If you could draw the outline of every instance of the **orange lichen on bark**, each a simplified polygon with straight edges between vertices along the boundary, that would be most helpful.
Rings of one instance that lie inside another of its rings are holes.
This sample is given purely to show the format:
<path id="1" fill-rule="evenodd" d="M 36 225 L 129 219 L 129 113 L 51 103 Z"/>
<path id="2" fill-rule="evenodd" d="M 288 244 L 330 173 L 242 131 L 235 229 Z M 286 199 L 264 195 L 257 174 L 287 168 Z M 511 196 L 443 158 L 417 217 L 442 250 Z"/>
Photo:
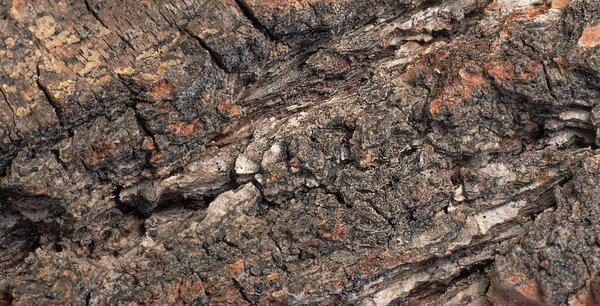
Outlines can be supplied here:
<path id="1" fill-rule="evenodd" d="M 350 62 L 346 59 L 344 58 L 337 63 L 336 68 L 337 70 L 341 70 L 350 66 Z"/>
<path id="2" fill-rule="evenodd" d="M 336 290 L 340 290 L 347 282 L 347 278 L 345 276 L 341 276 L 332 284 L 333 286 Z"/>
<path id="3" fill-rule="evenodd" d="M 524 282 L 527 280 L 527 276 L 523 273 L 519 272 L 515 272 L 508 275 L 507 276 L 504 280 L 506 282 L 510 285 L 512 286 L 516 286 L 516 285 Z"/>
<path id="4" fill-rule="evenodd" d="M 370 276 L 377 271 L 376 267 L 384 268 L 388 268 L 400 265 L 406 263 L 409 257 L 409 256 L 403 253 L 396 254 L 391 256 L 383 254 L 385 249 L 379 248 L 370 253 L 366 258 L 360 260 L 357 271 L 362 274 L 366 277 Z"/>
<path id="5" fill-rule="evenodd" d="M 347 231 L 346 226 L 341 223 L 340 220 L 337 220 L 331 232 L 327 232 L 324 230 L 319 230 L 319 234 L 325 238 L 330 238 L 334 240 L 341 240 L 346 238 L 346 233 Z"/>
<path id="6" fill-rule="evenodd" d="M 179 283 L 175 286 L 172 292 L 173 299 L 178 302 L 178 306 L 182 304 L 182 302 L 188 301 L 198 297 L 204 294 L 204 287 L 202 281 L 200 280 L 191 284 L 189 279 L 184 279 Z"/>
<path id="7" fill-rule="evenodd" d="M 498 287 L 500 294 L 492 290 L 494 297 L 502 299 L 508 297 L 516 295 L 518 296 L 520 295 L 530 301 L 534 301 L 536 302 L 543 303 L 543 298 L 542 300 L 540 289 L 537 283 L 534 279 L 530 279 L 527 275 L 521 272 L 514 272 L 504 276 L 501 280 L 498 280 L 500 285 Z M 503 290 L 503 286 L 506 286 Z"/>
<path id="8" fill-rule="evenodd" d="M 37 276 L 38 278 L 42 278 L 43 277 L 49 273 L 51 269 L 50 266 L 45 266 L 40 272 Z"/>
<path id="9" fill-rule="evenodd" d="M 152 157 L 150 159 L 150 163 L 153 164 L 157 164 L 161 161 L 164 156 L 164 154 L 163 150 L 152 155 Z"/>
<path id="10" fill-rule="evenodd" d="M 563 9 L 567 7 L 570 2 L 570 0 L 553 0 L 552 3 L 552 8 L 557 9 Z"/>
<path id="11" fill-rule="evenodd" d="M 193 283 L 188 287 L 184 287 L 181 294 L 185 299 L 192 299 L 196 297 L 204 294 L 204 288 L 203 284 L 201 280 L 196 281 L 198 282 Z M 187 281 L 186 284 L 187 286 Z"/>
<path id="12" fill-rule="evenodd" d="M 450 55 L 449 51 L 445 49 L 440 49 L 430 52 L 429 48 L 422 49 L 421 55 L 412 63 L 408 64 L 402 76 L 407 81 L 413 80 L 417 78 L 422 75 L 428 76 L 432 76 L 436 71 L 437 67 L 441 66 L 447 66 L 447 60 Z"/>
<path id="13" fill-rule="evenodd" d="M 508 62 L 493 61 L 488 64 L 484 65 L 485 70 L 496 78 L 502 81 L 515 80 L 523 80 L 528 79 L 535 75 L 535 70 L 539 68 L 540 64 L 535 61 L 530 61 L 529 65 L 524 65 L 520 66 L 522 70 L 517 73 L 515 66 Z M 523 72 L 522 68 L 527 68 L 527 70 Z"/>
<path id="14" fill-rule="evenodd" d="M 570 298 L 568 302 L 570 306 L 591 306 L 598 305 L 597 297 L 592 294 L 594 290 L 591 286 L 591 282 L 588 280 L 585 287 L 581 289 L 578 293 Z"/>
<path id="15" fill-rule="evenodd" d="M 92 153 L 90 159 L 90 164 L 93 165 L 95 164 L 111 153 L 113 147 L 111 143 L 106 142 L 95 149 Z"/>
<path id="16" fill-rule="evenodd" d="M 240 107 L 237 105 L 230 104 L 226 103 L 221 103 L 217 105 L 217 107 L 219 110 L 227 112 L 231 118 L 232 117 L 241 116 Z"/>
<path id="17" fill-rule="evenodd" d="M 347 229 L 345 225 L 341 224 L 342 223 L 338 220 L 337 219 L 336 224 L 331 234 L 332 234 L 332 238 L 335 240 L 341 240 L 346 238 Z"/>
<path id="18" fill-rule="evenodd" d="M 372 164 L 371 163 L 373 159 L 371 155 L 366 152 L 363 152 L 361 160 L 368 166 Z"/>
<path id="19" fill-rule="evenodd" d="M 198 130 L 196 126 L 194 124 L 190 124 L 183 122 L 177 122 L 168 125 L 168 129 L 172 131 L 174 134 L 182 136 L 187 136 L 191 135 L 196 131 Z"/>
<path id="20" fill-rule="evenodd" d="M 151 151 L 155 149 L 155 146 L 153 141 L 151 137 L 145 137 L 142 144 L 142 148 L 146 149 L 147 150 Z"/>
<path id="21" fill-rule="evenodd" d="M 234 277 L 238 275 L 243 272 L 244 266 L 244 264 L 242 260 L 239 260 L 233 264 L 229 264 L 230 274 Z"/>
<path id="22" fill-rule="evenodd" d="M 562 57 L 557 57 L 553 58 L 553 61 L 559 65 L 559 66 L 564 67 L 569 67 L 574 66 L 568 60 Z"/>
<path id="23" fill-rule="evenodd" d="M 543 5 L 538 6 L 518 11 L 516 12 L 520 13 L 520 15 L 524 16 L 526 20 L 533 20 L 544 13 L 549 9 L 550 9 L 550 5 L 549 4 L 545 4 Z"/>
<path id="24" fill-rule="evenodd" d="M 350 64 L 349 60 L 345 58 L 340 59 L 326 60 L 322 62 L 321 63 L 321 67 L 326 70 L 327 70 L 333 67 L 338 71 L 340 71 L 350 66 Z"/>
<path id="25" fill-rule="evenodd" d="M 526 283 L 514 289 L 525 297 L 533 301 L 537 301 L 538 302 L 543 303 L 543 299 L 541 298 L 539 286 L 537 285 L 536 281 L 532 279 L 532 280 L 527 281 Z"/>
<path id="26" fill-rule="evenodd" d="M 500 79 L 506 79 L 504 80 L 512 79 L 514 72 L 514 68 L 506 63 L 493 62 L 490 64 L 486 64 L 485 68 L 486 68 L 489 73 L 493 76 Z"/>
<path id="27" fill-rule="evenodd" d="M 272 294 L 273 297 L 278 298 L 283 296 L 287 294 L 288 294 L 288 288 L 286 287 L 285 286 L 282 290 L 275 292 Z"/>
<path id="28" fill-rule="evenodd" d="M 468 70 L 462 69 L 460 72 L 460 77 L 456 78 L 444 87 L 441 94 L 430 103 L 429 107 L 430 113 L 434 115 L 443 112 L 450 112 L 463 100 L 471 97 L 475 88 L 484 86 L 486 84 L 479 69 Z"/>
<path id="29" fill-rule="evenodd" d="M 173 91 L 175 89 L 175 85 L 164 78 L 153 83 L 150 92 L 152 96 L 156 99 L 158 99 Z"/>
<path id="30" fill-rule="evenodd" d="M 579 40 L 579 44 L 586 47 L 590 47 L 592 48 L 597 46 L 600 45 L 600 25 L 596 25 L 598 26 L 589 27 L 584 30 Z"/>
<path id="31" fill-rule="evenodd" d="M 69 270 L 65 270 L 64 272 L 63 270 L 63 275 L 66 277 L 70 278 L 72 281 L 76 281 L 77 280 L 77 276 L 71 271 Z"/>

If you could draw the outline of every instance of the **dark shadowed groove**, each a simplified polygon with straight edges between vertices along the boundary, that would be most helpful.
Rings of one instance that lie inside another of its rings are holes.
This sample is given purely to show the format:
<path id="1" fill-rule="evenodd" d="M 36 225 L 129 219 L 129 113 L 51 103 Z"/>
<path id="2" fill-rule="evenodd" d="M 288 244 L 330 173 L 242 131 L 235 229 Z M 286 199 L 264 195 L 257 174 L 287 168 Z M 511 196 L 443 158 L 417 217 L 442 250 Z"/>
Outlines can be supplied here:
<path id="1" fill-rule="evenodd" d="M 183 28 L 178 28 L 180 31 L 188 35 L 198 41 L 202 48 L 208 51 L 209 54 L 212 58 L 218 67 L 228 73 L 230 73 L 231 72 L 224 63 L 222 58 L 221 55 L 216 52 L 210 47 L 199 37 L 187 29 Z"/>
<path id="2" fill-rule="evenodd" d="M 95 10 L 91 7 L 90 0 L 85 0 L 84 3 L 86 8 L 97 21 L 103 26 L 108 29 L 109 28 L 99 16 Z"/>
<path id="3" fill-rule="evenodd" d="M 269 39 L 273 41 L 277 40 L 274 36 L 258 19 L 254 14 L 251 9 L 248 5 L 244 0 L 235 0 L 235 2 L 238 6 L 241 11 L 246 18 L 251 21 L 252 25 L 262 33 Z"/>
<path id="4" fill-rule="evenodd" d="M 58 119 L 60 125 L 65 129 L 65 125 L 62 118 L 63 116 L 62 112 L 61 112 L 58 104 L 52 98 L 46 87 L 40 81 L 40 71 L 39 67 L 40 65 L 39 60 L 36 66 L 36 84 L 39 89 L 43 94 L 45 98 L 49 105 L 53 108 L 56 115 Z"/>

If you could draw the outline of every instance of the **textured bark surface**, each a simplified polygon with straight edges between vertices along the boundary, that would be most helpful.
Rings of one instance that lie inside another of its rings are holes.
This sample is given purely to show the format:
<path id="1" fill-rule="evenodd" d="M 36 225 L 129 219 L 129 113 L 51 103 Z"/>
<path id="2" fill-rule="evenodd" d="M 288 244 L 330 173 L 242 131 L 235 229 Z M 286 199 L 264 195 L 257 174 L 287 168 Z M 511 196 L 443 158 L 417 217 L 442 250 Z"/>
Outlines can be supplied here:
<path id="1" fill-rule="evenodd" d="M 600 303 L 600 13 L 600 1 L 588 0 L 301 0 L 87 0 L 67 1 L 0 0 L 0 304 L 234 304 L 487 305 L 596 305 Z"/>

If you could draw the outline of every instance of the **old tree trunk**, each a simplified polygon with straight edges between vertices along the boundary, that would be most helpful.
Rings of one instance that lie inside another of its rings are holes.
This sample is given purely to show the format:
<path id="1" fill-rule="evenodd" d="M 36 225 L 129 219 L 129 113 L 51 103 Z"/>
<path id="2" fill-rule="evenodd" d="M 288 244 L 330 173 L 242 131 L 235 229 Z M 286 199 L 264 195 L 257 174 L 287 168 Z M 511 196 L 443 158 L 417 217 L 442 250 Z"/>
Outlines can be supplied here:
<path id="1" fill-rule="evenodd" d="M 0 0 L 0 304 L 292 304 L 421 305 L 597 305 L 600 301 L 600 41 L 600 0 L 301 0 Z"/>

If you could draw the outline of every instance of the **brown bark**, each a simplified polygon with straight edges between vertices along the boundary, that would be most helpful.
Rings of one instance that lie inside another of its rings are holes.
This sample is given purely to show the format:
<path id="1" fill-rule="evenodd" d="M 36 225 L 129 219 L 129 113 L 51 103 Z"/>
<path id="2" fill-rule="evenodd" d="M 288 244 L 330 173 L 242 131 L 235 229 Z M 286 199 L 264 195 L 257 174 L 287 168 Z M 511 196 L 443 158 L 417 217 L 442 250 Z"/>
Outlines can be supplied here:
<path id="1" fill-rule="evenodd" d="M 547 304 L 596 305 L 599 299 L 600 235 L 600 156 L 597 150 L 600 97 L 600 2 L 589 0 L 422 1 L 418 0 L 261 0 L 90 0 L 80 1 L 0 0 L 0 304 L 307 304 L 542 305 Z"/>

